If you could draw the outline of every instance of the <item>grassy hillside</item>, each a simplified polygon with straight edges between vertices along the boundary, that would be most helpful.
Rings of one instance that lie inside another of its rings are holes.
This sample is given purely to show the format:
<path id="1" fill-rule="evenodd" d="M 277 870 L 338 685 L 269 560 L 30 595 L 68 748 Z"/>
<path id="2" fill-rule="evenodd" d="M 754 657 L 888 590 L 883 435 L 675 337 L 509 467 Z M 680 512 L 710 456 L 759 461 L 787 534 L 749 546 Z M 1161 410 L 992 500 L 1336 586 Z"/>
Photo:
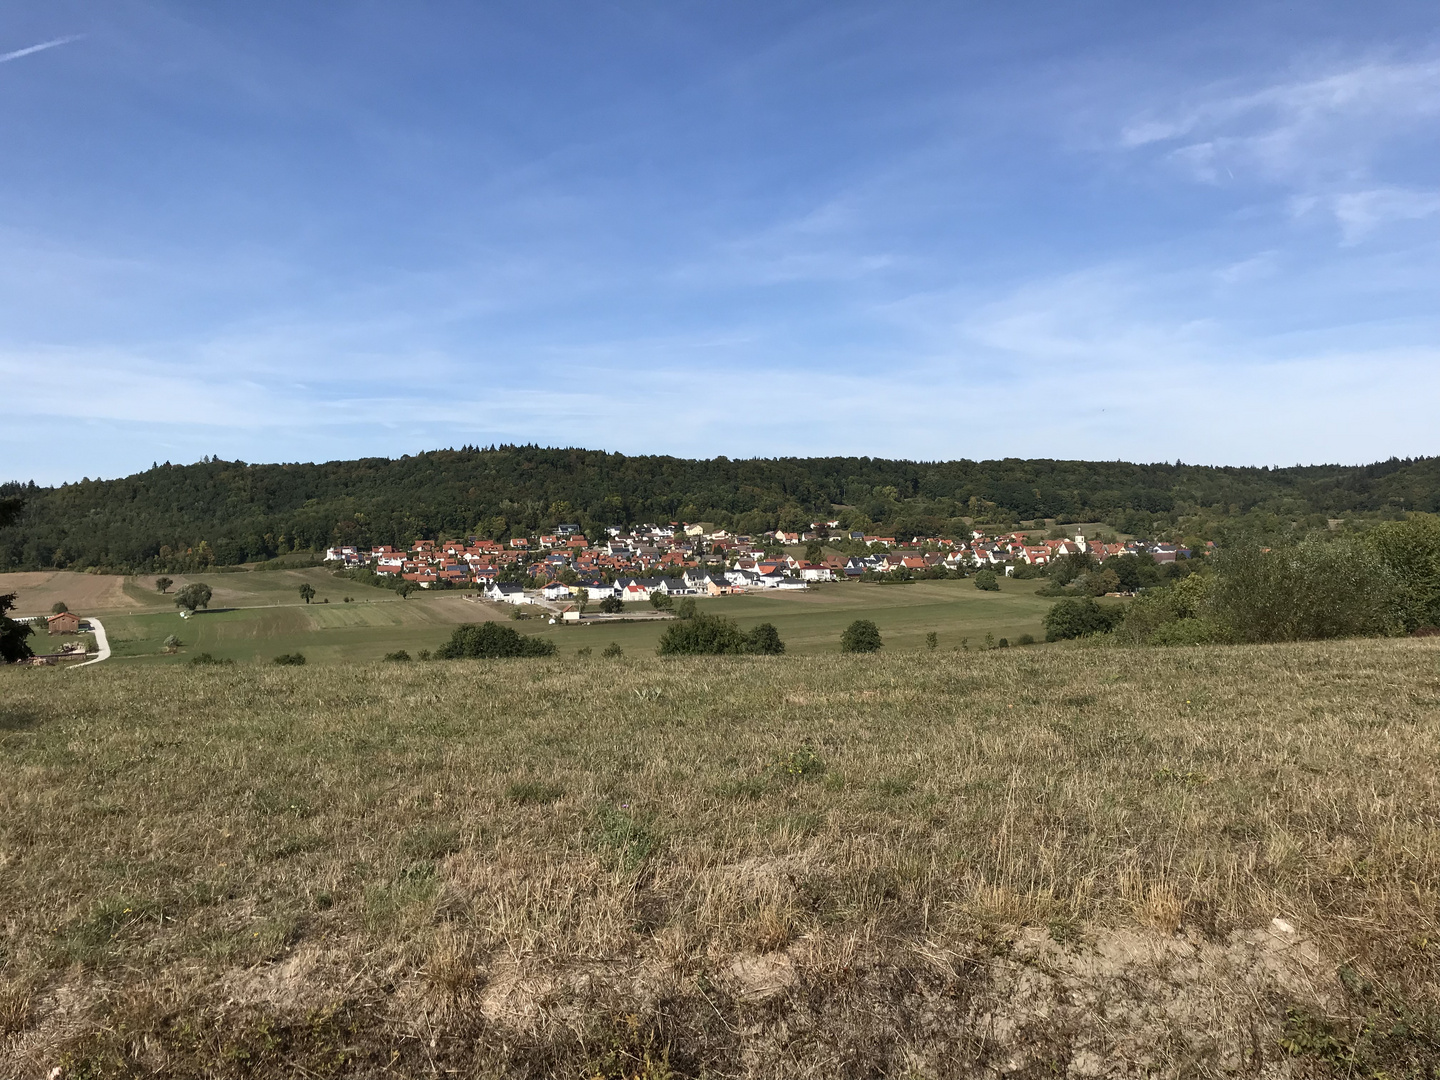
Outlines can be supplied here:
<path id="1" fill-rule="evenodd" d="M 102 665 L 84 670 L 0 670 L 0 957 L 0 1074 L 38 1076 L 59 1062 L 74 1076 L 703 1076 L 1221 1075 L 1429 1076 L 1440 1063 L 1440 774 L 1440 646 L 1421 639 L 1273 647 L 1135 651 L 1059 648 L 847 658 L 474 662 L 305 668 Z"/>

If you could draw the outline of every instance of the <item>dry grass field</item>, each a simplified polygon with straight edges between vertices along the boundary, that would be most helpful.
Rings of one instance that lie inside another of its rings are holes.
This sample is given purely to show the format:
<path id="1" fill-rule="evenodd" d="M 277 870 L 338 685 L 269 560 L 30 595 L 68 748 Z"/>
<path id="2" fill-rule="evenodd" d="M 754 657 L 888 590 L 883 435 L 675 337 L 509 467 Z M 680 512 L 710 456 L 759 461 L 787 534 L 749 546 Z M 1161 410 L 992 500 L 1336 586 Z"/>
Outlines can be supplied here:
<path id="1" fill-rule="evenodd" d="M 40 1077 L 59 1065 L 67 1077 L 561 1076 L 565 1077 L 1436 1076 L 1440 1049 L 1440 647 L 1429 639 L 1146 651 L 1074 648 L 842 657 L 502 661 L 300 668 L 103 665 L 78 671 L 0 670 L 0 1076 Z"/>

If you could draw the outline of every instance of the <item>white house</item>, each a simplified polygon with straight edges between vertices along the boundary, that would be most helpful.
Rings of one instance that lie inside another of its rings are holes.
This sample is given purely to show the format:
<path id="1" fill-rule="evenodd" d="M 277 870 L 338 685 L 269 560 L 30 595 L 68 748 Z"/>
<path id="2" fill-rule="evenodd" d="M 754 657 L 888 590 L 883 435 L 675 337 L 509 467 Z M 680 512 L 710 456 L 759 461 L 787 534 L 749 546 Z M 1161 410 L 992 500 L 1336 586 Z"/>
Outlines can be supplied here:
<path id="1" fill-rule="evenodd" d="M 494 601 L 519 605 L 526 603 L 526 599 L 523 588 L 519 584 L 497 582 L 491 585 L 485 593 L 487 599 Z"/>
<path id="2" fill-rule="evenodd" d="M 541 593 L 544 598 L 552 601 L 567 600 L 571 599 L 571 592 L 569 587 L 561 582 L 556 581 L 548 584 L 542 588 Z"/>

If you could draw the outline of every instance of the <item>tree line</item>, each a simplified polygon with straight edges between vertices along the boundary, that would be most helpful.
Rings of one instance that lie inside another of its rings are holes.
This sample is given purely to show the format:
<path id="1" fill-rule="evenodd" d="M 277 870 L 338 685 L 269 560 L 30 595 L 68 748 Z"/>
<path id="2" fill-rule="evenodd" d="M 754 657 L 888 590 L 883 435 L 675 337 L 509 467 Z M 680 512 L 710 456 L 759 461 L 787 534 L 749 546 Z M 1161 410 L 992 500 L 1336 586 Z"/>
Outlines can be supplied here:
<path id="1" fill-rule="evenodd" d="M 139 572 L 187 572 L 316 552 L 340 544 L 407 546 L 417 538 L 476 535 L 502 540 L 573 523 L 597 540 L 607 527 L 676 520 L 703 521 L 744 534 L 804 527 L 818 519 L 840 520 L 840 528 L 895 535 L 963 535 L 974 522 L 999 527 L 1041 520 L 1102 521 L 1135 535 L 1156 535 L 1187 529 L 1206 536 L 1229 523 L 1270 533 L 1325 525 L 1327 517 L 1400 516 L 1412 511 L 1440 511 L 1440 458 L 1398 459 L 1370 465 L 1255 468 L 1017 459 L 929 462 L 856 457 L 691 460 L 664 456 L 631 456 L 588 450 L 507 445 L 432 451 L 403 458 L 260 465 L 209 458 L 190 465 L 159 464 L 133 476 L 44 487 L 18 483 L 0 484 L 0 505 L 23 507 L 14 523 L 0 528 L 0 570 L 63 568 Z"/>

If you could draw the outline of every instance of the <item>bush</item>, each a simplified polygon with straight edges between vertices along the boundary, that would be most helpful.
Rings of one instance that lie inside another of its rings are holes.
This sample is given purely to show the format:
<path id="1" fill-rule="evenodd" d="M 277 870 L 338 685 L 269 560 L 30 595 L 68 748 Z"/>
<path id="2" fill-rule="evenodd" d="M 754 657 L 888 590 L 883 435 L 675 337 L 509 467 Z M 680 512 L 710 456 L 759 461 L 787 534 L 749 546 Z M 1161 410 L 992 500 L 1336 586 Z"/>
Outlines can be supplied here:
<path id="1" fill-rule="evenodd" d="M 410 662 L 411 658 L 407 651 L 402 649 L 385 654 L 384 661 L 391 662 Z"/>
<path id="2" fill-rule="evenodd" d="M 192 665 L 226 665 L 233 664 L 233 660 L 217 658 L 208 652 L 203 652 L 189 660 Z"/>
<path id="3" fill-rule="evenodd" d="M 1440 516 L 1415 514 L 1405 521 L 1382 523 L 1366 536 L 1365 543 L 1385 567 L 1394 584 L 1396 601 L 1401 628 L 1409 631 L 1440 624 Z"/>
<path id="4" fill-rule="evenodd" d="M 674 614 L 677 619 L 683 620 L 687 620 L 695 618 L 697 613 L 697 605 L 695 599 L 690 597 L 685 597 L 678 601 L 674 607 Z"/>
<path id="5" fill-rule="evenodd" d="M 662 634 L 658 646 L 659 655 L 712 655 L 739 654 L 745 651 L 746 639 L 733 620 L 716 615 L 702 614 L 688 620 L 671 623 Z"/>
<path id="6" fill-rule="evenodd" d="M 785 651 L 785 646 L 773 624 L 767 623 L 761 623 L 756 626 L 747 634 L 746 651 L 752 654 L 763 655 L 782 655 Z"/>
<path id="7" fill-rule="evenodd" d="M 1208 590 L 1204 606 L 1222 640 L 1242 642 L 1275 642 L 1390 633 L 1404 625 L 1406 601 L 1404 588 L 1375 549 L 1358 539 L 1316 539 L 1268 551 L 1249 543 L 1224 550 L 1216 559 L 1214 579 Z"/>
<path id="8" fill-rule="evenodd" d="M 551 655 L 556 651 L 555 643 L 550 639 L 523 635 L 512 628 L 494 621 L 480 624 L 466 624 L 455 629 L 450 640 L 434 652 L 436 659 L 532 657 Z"/>
<path id="9" fill-rule="evenodd" d="M 59 614 L 68 612 L 68 605 L 63 601 L 58 601 L 51 607 L 52 614 Z"/>
<path id="10" fill-rule="evenodd" d="M 1026 646 L 1033 645 L 1036 640 L 1032 634 L 1024 633 L 1017 638 L 1016 644 L 1019 646 Z"/>
<path id="11" fill-rule="evenodd" d="M 602 657 L 613 659 L 623 657 L 623 650 L 618 643 L 612 642 L 601 652 Z"/>
<path id="12" fill-rule="evenodd" d="M 785 653 L 785 646 L 773 624 L 765 623 L 759 624 L 747 633 L 741 631 L 732 619 L 702 612 L 668 626 L 661 637 L 658 648 L 659 655 L 731 655 L 750 654 L 777 655 Z"/>
<path id="13" fill-rule="evenodd" d="M 928 650 L 935 650 L 938 646 L 938 632 L 931 631 L 926 634 L 925 642 Z"/>
<path id="14" fill-rule="evenodd" d="M 1066 598 L 1057 602 L 1045 616 L 1043 622 L 1046 632 L 1046 640 L 1050 642 L 1110 632 L 1123 617 L 1123 610 L 1100 606 L 1093 598 L 1087 596 L 1079 598 Z"/>
<path id="15" fill-rule="evenodd" d="M 856 620 L 849 625 L 842 634 L 840 639 L 841 651 L 845 653 L 870 653 L 879 651 L 883 643 L 877 626 L 872 620 Z"/>
<path id="16" fill-rule="evenodd" d="M 599 611 L 606 614 L 618 614 L 624 611 L 624 603 L 619 597 L 611 595 L 601 600 L 599 604 Z"/>
<path id="17" fill-rule="evenodd" d="M 301 652 L 282 654 L 275 657 L 273 662 L 278 665 L 291 666 L 296 666 L 303 665 L 307 662 L 305 657 Z"/>
<path id="18" fill-rule="evenodd" d="M 983 569 L 975 573 L 974 584 L 977 589 L 984 591 L 999 591 L 998 577 L 994 571 L 989 569 Z"/>

